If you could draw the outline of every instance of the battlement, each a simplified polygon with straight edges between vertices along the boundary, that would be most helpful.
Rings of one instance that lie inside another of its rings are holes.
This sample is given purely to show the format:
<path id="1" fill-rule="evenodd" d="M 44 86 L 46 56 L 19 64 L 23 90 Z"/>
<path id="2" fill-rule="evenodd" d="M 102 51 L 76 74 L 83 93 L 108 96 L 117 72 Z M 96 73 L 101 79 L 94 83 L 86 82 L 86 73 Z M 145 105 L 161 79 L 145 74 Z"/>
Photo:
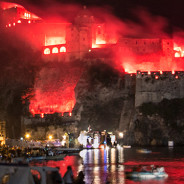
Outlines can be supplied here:
<path id="1" fill-rule="evenodd" d="M 139 78 L 147 78 L 159 80 L 159 79 L 163 79 L 167 78 L 174 79 L 184 78 L 184 71 L 137 71 L 137 73 L 136 77 Z"/>

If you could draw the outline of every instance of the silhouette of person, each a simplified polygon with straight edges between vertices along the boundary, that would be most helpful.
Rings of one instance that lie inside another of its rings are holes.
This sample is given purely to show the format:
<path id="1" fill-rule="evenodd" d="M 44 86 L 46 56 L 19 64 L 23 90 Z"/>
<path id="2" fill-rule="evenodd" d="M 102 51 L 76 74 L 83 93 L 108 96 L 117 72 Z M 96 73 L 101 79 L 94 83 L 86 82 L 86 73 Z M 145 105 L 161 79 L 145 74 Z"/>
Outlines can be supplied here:
<path id="1" fill-rule="evenodd" d="M 68 166 L 67 169 L 66 173 L 65 173 L 63 178 L 65 183 L 66 184 L 72 184 L 74 180 L 73 172 L 71 166 Z"/>
<path id="2" fill-rule="evenodd" d="M 75 184 L 85 184 L 84 179 L 84 175 L 83 171 L 80 171 L 75 182 Z"/>

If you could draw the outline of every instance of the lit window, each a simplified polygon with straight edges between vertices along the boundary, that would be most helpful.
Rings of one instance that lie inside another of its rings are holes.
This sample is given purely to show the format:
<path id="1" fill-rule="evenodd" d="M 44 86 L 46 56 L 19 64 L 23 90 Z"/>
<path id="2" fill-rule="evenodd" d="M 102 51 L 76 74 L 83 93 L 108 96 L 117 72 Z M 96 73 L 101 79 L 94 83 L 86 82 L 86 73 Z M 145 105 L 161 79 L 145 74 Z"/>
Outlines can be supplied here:
<path id="1" fill-rule="evenodd" d="M 52 53 L 58 53 L 59 52 L 57 47 L 55 47 L 52 49 Z"/>
<path id="2" fill-rule="evenodd" d="M 50 50 L 51 49 L 48 48 L 44 49 L 44 54 L 47 55 L 45 54 L 50 54 Z"/>
<path id="3" fill-rule="evenodd" d="M 60 52 L 66 52 L 66 47 L 61 47 L 60 50 Z"/>
<path id="4" fill-rule="evenodd" d="M 175 57 L 181 57 L 180 53 L 176 52 L 175 55 Z"/>

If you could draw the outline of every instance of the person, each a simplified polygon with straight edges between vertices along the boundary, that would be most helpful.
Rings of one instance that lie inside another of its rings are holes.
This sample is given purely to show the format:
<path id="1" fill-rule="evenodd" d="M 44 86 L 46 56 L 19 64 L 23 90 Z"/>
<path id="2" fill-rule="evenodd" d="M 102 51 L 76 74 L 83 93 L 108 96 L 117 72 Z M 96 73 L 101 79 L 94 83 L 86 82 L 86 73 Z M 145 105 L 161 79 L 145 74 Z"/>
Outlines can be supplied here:
<path id="1" fill-rule="evenodd" d="M 85 184 L 84 179 L 84 175 L 83 171 L 80 171 L 75 182 L 75 184 Z"/>
<path id="2" fill-rule="evenodd" d="M 65 183 L 66 184 L 72 184 L 74 180 L 73 172 L 71 166 L 68 166 L 67 169 L 66 173 L 65 173 L 63 178 Z"/>

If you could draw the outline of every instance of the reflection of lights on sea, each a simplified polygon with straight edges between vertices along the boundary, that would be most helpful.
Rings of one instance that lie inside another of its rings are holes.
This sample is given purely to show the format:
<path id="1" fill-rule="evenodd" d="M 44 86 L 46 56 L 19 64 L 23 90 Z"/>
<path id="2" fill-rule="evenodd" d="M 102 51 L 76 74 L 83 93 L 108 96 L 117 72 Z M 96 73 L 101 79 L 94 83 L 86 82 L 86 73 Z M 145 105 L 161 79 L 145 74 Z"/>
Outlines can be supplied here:
<path id="1" fill-rule="evenodd" d="M 86 155 L 87 151 L 85 148 L 84 150 L 80 151 L 79 155 L 84 159 Z"/>
<path id="2" fill-rule="evenodd" d="M 117 146 L 117 150 L 118 149 L 124 148 L 122 146 L 118 144 Z"/>

